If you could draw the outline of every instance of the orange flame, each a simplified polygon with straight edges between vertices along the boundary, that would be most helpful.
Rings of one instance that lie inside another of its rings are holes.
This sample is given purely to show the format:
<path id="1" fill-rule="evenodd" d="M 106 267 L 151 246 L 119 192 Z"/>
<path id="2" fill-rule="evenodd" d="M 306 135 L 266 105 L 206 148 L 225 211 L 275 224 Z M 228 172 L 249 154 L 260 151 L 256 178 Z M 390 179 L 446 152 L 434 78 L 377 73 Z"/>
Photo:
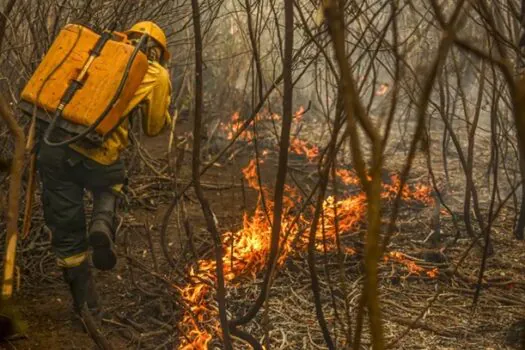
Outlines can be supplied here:
<path id="1" fill-rule="evenodd" d="M 273 209 L 273 202 L 266 196 L 266 214 L 260 200 L 252 216 L 244 213 L 243 228 L 235 232 L 227 232 L 222 235 L 223 257 L 223 269 L 226 285 L 235 285 L 240 283 L 240 279 L 254 279 L 266 266 L 270 249 L 271 225 Z M 178 326 L 186 333 L 181 340 L 180 349 L 206 349 L 214 334 L 220 335 L 217 308 L 213 298 L 215 291 L 213 286 L 216 282 L 216 261 L 212 259 L 201 259 L 196 266 L 189 269 L 191 283 L 179 289 L 181 296 L 189 306 L 189 311 L 185 312 Z M 322 207 L 324 220 L 316 232 L 316 248 L 322 250 L 325 246 L 330 250 L 336 249 L 336 236 L 357 230 L 366 217 L 367 205 L 366 193 L 358 192 L 337 200 L 331 196 L 325 199 Z M 282 266 L 290 254 L 300 248 L 304 248 L 308 242 L 306 235 L 297 236 L 303 231 L 299 229 L 310 224 L 312 211 L 299 215 L 298 224 L 292 225 L 295 216 L 293 212 L 303 200 L 295 187 L 285 185 L 284 208 L 282 223 L 282 232 L 289 232 L 288 236 L 283 235 L 280 239 L 281 250 L 277 265 Z M 425 273 L 429 277 L 434 278 L 439 274 L 437 269 L 426 270 L 400 252 L 392 252 L 384 257 L 385 261 L 391 260 L 406 265 L 409 275 Z M 417 201 L 426 204 L 432 204 L 431 190 L 428 186 L 418 185 L 411 187 L 404 185 L 402 192 L 402 199 L 408 201 Z M 242 171 L 249 187 L 266 194 L 270 191 L 260 187 L 257 174 L 257 161 L 253 158 Z M 319 154 L 319 149 L 315 146 L 310 146 L 302 140 L 294 139 L 291 144 L 291 151 L 305 156 L 312 162 Z M 400 177 L 393 174 L 390 184 L 383 184 L 382 199 L 387 200 L 394 199 L 400 187 Z M 359 186 L 359 181 L 356 175 L 345 169 L 337 169 L 336 174 L 345 185 Z M 356 253 L 352 247 L 341 246 L 343 253 L 350 255 Z M 237 112 L 232 117 L 232 124 L 239 123 L 240 118 Z M 275 114 L 268 114 L 259 118 L 281 118 Z M 199 324 L 205 324 L 207 329 L 201 329 Z M 262 154 L 266 155 L 269 151 L 265 150 Z"/>
<path id="2" fill-rule="evenodd" d="M 257 180 L 257 167 L 256 160 L 252 159 L 247 166 L 243 169 L 242 170 L 244 177 L 248 182 L 249 187 L 259 190 L 259 184 Z"/>
<path id="3" fill-rule="evenodd" d="M 386 94 L 389 90 L 389 85 L 385 83 L 383 84 L 381 84 L 378 89 L 375 93 L 376 96 L 382 96 Z"/>
<path id="4" fill-rule="evenodd" d="M 319 154 L 319 150 L 317 146 L 310 146 L 304 141 L 297 138 L 295 138 L 291 141 L 290 150 L 293 152 L 299 155 L 305 155 L 310 162 L 317 158 Z"/>
<path id="5" fill-rule="evenodd" d="M 360 183 L 358 178 L 355 174 L 348 170 L 344 169 L 336 169 L 336 174 L 345 185 L 359 185 L 359 183 Z"/>
<path id="6" fill-rule="evenodd" d="M 384 261 L 392 260 L 405 265 L 408 271 L 408 276 L 413 275 L 419 275 L 424 272 L 428 277 L 432 278 L 436 278 L 439 273 L 438 268 L 426 269 L 418 265 L 404 254 L 400 252 L 395 251 L 390 253 L 384 257 Z"/>
<path id="7" fill-rule="evenodd" d="M 305 110 L 303 106 L 300 106 L 298 110 L 294 113 L 293 120 L 294 122 L 298 122 L 301 121 L 305 112 Z"/>
<path id="8" fill-rule="evenodd" d="M 232 140 L 234 136 L 239 132 L 243 124 L 243 122 L 240 118 L 239 112 L 235 112 L 231 117 L 231 124 L 226 124 L 222 122 L 220 123 L 220 127 L 224 132 L 228 135 L 226 136 L 228 140 Z M 248 142 L 252 141 L 254 136 L 252 131 L 246 129 L 241 133 L 240 139 Z"/>
<path id="9" fill-rule="evenodd" d="M 415 184 L 415 190 L 411 190 L 406 182 L 401 192 L 401 198 L 405 201 L 418 201 L 426 205 L 431 205 L 435 202 L 432 196 L 432 188 L 428 186 L 420 184 Z M 399 191 L 401 185 L 401 181 L 400 176 L 396 174 L 391 176 L 391 185 L 383 185 L 384 191 L 382 197 L 386 199 L 391 199 L 395 197 Z"/>

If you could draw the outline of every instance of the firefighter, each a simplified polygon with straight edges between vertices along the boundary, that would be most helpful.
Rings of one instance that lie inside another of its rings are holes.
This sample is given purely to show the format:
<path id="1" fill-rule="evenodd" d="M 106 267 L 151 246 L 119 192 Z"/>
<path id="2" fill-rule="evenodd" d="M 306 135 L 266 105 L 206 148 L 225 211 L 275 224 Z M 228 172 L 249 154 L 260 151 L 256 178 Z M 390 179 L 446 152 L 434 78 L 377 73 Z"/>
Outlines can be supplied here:
<path id="1" fill-rule="evenodd" d="M 52 234 L 52 247 L 66 282 L 69 286 L 76 315 L 80 315 L 88 309 L 91 313 L 100 311 L 99 304 L 90 269 L 88 251 L 92 248 L 91 261 L 95 268 L 105 271 L 111 270 L 118 260 L 114 248 L 117 202 L 126 179 L 124 166 L 119 154 L 128 144 L 128 122 L 126 119 L 107 139 L 100 148 L 89 149 L 76 145 L 52 147 L 43 142 L 39 142 L 37 164 L 42 184 L 42 198 L 45 222 Z M 159 134 L 163 127 L 171 123 L 168 108 L 170 103 L 171 87 L 168 70 L 162 65 L 169 59 L 166 35 L 160 27 L 152 22 L 139 22 L 125 33 L 132 42 L 144 34 L 148 36 L 146 52 L 149 64 L 147 73 L 123 115 L 129 115 L 136 107 L 142 110 L 142 124 L 145 134 L 152 136 Z M 93 209 L 90 222 L 86 223 L 84 208 L 84 193 L 86 189 L 93 194 Z"/>

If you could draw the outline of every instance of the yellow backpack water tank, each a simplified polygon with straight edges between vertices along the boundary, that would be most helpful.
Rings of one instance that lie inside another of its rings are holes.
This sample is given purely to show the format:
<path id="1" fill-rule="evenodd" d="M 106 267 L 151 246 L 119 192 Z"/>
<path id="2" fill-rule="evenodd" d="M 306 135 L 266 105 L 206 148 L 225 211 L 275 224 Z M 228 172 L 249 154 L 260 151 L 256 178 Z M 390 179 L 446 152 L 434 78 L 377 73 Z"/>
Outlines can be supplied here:
<path id="1" fill-rule="evenodd" d="M 85 77 L 81 87 L 65 107 L 61 118 L 77 126 L 87 127 L 92 126 L 105 110 L 109 107 L 109 112 L 95 129 L 97 134 L 105 136 L 117 127 L 122 120 L 124 112 L 146 74 L 148 67 L 148 61 L 146 55 L 141 52 L 137 54 L 129 68 L 126 76 L 126 68 L 135 49 L 128 41 L 124 34 L 118 33 L 105 43 L 99 56 L 94 59 Z M 38 117 L 50 121 L 68 87 L 79 75 L 88 60 L 92 50 L 101 36 L 89 28 L 75 24 L 69 24 L 63 28 L 29 81 L 23 90 L 21 96 L 21 109 L 31 115 L 35 104 L 39 109 Z M 125 77 L 125 81 L 118 98 L 112 106 L 108 105 L 118 91 L 120 83 Z"/>

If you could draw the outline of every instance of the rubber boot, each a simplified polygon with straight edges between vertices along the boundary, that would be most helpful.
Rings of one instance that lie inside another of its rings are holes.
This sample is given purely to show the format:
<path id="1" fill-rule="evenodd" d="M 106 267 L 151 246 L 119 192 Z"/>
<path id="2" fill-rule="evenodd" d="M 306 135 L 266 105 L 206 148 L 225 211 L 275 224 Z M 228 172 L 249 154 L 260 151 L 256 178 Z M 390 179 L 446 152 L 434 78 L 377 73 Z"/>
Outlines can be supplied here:
<path id="1" fill-rule="evenodd" d="M 104 309 L 101 304 L 99 295 L 97 291 L 94 279 L 91 273 L 89 275 L 87 290 L 86 303 L 87 308 L 90 313 L 95 319 L 95 320 L 100 322 L 104 319 L 110 319 L 111 317 Z"/>
<path id="2" fill-rule="evenodd" d="M 74 314 L 72 318 L 73 327 L 80 330 L 87 331 L 82 313 L 87 309 L 87 304 L 90 274 L 89 266 L 86 260 L 78 266 L 67 268 L 63 268 L 63 277 L 67 284 L 68 284 L 73 301 L 73 308 Z"/>
<path id="3" fill-rule="evenodd" d="M 116 253 L 115 253 L 111 236 L 112 234 L 112 230 L 109 224 L 104 220 L 94 220 L 89 231 L 89 242 L 93 249 L 92 257 L 92 261 L 95 268 L 105 271 L 110 270 L 116 265 L 117 259 Z"/>
<path id="4" fill-rule="evenodd" d="M 96 312 L 97 314 L 100 310 L 100 299 L 97 292 L 97 288 L 95 286 L 95 282 L 93 278 L 93 276 L 90 271 L 87 284 L 87 289 L 86 302 L 88 309 L 92 312 Z"/>
<path id="5" fill-rule="evenodd" d="M 81 309 L 84 307 L 88 298 L 88 290 L 90 275 L 89 266 L 87 261 L 84 261 L 78 266 L 63 269 L 63 273 L 64 279 L 68 285 L 72 296 L 73 302 L 73 306 L 75 313 L 80 314 Z"/>
<path id="6" fill-rule="evenodd" d="M 100 270 L 110 270 L 116 265 L 117 259 L 113 244 L 114 235 L 116 203 L 117 199 L 113 193 L 109 191 L 94 191 L 93 213 L 92 222 L 89 229 L 89 242 L 93 249 L 92 260 L 94 267 Z"/>
<path id="7" fill-rule="evenodd" d="M 100 305 L 100 299 L 95 287 L 94 281 L 87 261 L 84 261 L 81 265 L 71 268 L 64 268 L 63 271 L 64 278 L 70 289 L 73 301 L 74 318 L 73 316 L 74 325 L 78 328 L 81 327 L 86 332 L 86 323 L 85 318 L 87 312 L 92 317 L 94 321 L 100 322 L 103 319 L 109 319 L 108 315 L 104 313 Z"/>

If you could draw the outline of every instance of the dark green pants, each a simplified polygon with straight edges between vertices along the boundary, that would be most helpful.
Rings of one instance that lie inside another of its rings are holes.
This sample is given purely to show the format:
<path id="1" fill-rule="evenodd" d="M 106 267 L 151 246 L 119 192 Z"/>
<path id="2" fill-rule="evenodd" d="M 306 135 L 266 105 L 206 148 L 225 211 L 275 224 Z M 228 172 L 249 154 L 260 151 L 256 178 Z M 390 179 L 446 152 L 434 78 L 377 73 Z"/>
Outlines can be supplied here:
<path id="1" fill-rule="evenodd" d="M 115 185 L 123 184 L 125 180 L 125 172 L 123 164 L 120 160 L 109 166 L 102 165 L 90 159 L 67 147 L 50 147 L 41 142 L 37 153 L 37 163 L 42 183 L 42 199 L 45 221 L 52 233 L 52 246 L 60 265 L 67 267 L 78 266 L 87 256 L 88 247 L 86 219 L 84 209 L 84 199 L 85 189 L 93 192 L 93 211 L 91 220 L 104 220 L 113 227 L 117 196 L 111 188 Z"/>

